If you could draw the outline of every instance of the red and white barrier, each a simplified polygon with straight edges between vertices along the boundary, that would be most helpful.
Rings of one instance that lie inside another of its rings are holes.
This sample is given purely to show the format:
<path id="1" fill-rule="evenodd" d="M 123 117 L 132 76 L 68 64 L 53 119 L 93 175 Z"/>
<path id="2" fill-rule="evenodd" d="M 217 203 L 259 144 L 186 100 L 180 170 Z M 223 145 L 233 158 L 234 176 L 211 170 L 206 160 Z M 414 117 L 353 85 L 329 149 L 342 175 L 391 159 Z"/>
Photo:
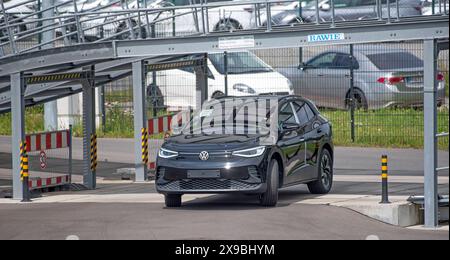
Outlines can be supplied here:
<path id="1" fill-rule="evenodd" d="M 27 152 L 32 152 L 46 150 L 65 148 L 69 147 L 70 143 L 70 130 L 62 130 L 64 131 L 59 131 L 47 133 L 43 133 L 28 135 L 26 136 L 27 148 Z"/>
<path id="2" fill-rule="evenodd" d="M 66 176 L 51 177 L 45 178 L 32 178 L 29 182 L 29 189 L 32 190 L 47 188 L 63 185 L 68 184 L 70 184 L 70 179 L 68 175 L 64 175 Z"/>
<path id="3" fill-rule="evenodd" d="M 151 118 L 148 122 L 148 132 L 149 136 L 153 135 L 157 135 L 162 133 L 166 133 L 173 130 L 172 128 L 172 124 L 180 126 L 182 125 L 185 116 L 190 116 L 185 114 L 181 113 L 180 114 L 174 115 L 170 115 L 152 119 Z M 176 122 L 171 122 L 174 121 Z"/>
<path id="4" fill-rule="evenodd" d="M 165 117 L 161 117 L 152 119 L 149 120 L 148 130 L 149 135 L 156 135 L 161 133 L 165 133 L 171 130 L 171 126 L 172 116 L 163 116 Z"/>

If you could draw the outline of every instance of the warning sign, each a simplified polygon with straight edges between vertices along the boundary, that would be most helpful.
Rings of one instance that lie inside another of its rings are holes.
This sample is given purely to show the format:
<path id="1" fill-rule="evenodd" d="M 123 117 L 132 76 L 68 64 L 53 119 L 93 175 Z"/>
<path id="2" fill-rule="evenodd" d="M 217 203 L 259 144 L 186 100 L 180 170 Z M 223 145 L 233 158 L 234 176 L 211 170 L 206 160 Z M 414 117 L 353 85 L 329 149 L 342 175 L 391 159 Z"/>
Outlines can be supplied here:
<path id="1" fill-rule="evenodd" d="M 40 165 L 41 169 L 46 169 L 47 167 L 47 156 L 45 152 L 46 151 L 41 151 L 40 154 Z"/>

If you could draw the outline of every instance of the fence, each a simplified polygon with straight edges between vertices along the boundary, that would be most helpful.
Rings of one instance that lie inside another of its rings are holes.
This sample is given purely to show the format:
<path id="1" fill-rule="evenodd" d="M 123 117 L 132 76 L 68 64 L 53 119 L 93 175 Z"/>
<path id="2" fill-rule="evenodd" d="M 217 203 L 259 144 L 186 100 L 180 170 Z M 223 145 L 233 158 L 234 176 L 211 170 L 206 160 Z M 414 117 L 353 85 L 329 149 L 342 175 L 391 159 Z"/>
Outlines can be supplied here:
<path id="1" fill-rule="evenodd" d="M 72 129 L 59 131 L 42 133 L 32 134 L 26 136 L 27 149 L 27 153 L 29 157 L 30 181 L 29 189 L 38 189 L 49 188 L 69 184 L 71 183 L 73 168 L 72 151 L 73 147 L 72 142 Z"/>
<path id="2" fill-rule="evenodd" d="M 272 93 L 286 94 L 290 92 L 301 95 L 314 101 L 324 115 L 333 123 L 336 145 L 349 145 L 391 147 L 423 147 L 423 50 L 421 42 L 396 43 L 367 45 L 354 45 L 351 51 L 350 46 L 259 50 L 254 52 L 237 52 L 210 54 L 208 68 L 209 72 L 208 87 L 209 96 L 232 95 L 246 95 Z M 148 118 L 161 116 L 185 109 L 194 104 L 195 78 L 193 69 L 188 68 L 180 70 L 171 70 L 148 74 L 147 78 L 148 94 Z M 110 107 L 107 111 L 106 129 L 113 130 L 117 127 L 132 134 L 132 96 L 131 83 L 129 79 L 106 86 L 105 98 Z M 438 62 L 439 68 L 438 80 L 439 84 L 439 92 L 438 132 L 448 132 L 448 64 L 448 51 L 440 53 Z M 448 149 L 448 139 L 440 139 L 439 144 L 440 149 Z"/>

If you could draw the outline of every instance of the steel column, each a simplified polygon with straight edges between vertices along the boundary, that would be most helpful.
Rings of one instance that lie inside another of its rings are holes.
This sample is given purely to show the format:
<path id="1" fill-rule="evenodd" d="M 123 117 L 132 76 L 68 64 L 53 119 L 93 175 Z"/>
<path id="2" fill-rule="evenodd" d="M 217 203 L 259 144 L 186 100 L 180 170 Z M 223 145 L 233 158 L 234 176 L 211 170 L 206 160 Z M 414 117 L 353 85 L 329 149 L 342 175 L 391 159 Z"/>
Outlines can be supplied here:
<path id="1" fill-rule="evenodd" d="M 145 76 L 144 63 L 141 61 L 137 61 L 132 64 L 133 95 L 134 117 L 134 138 L 135 146 L 134 144 L 135 156 L 135 182 L 144 182 L 148 180 L 147 165 L 143 164 L 142 159 L 142 148 L 141 139 L 142 129 L 147 127 L 146 105 L 145 86 Z"/>
<path id="2" fill-rule="evenodd" d="M 44 104 L 44 126 L 46 131 L 52 131 L 57 130 L 58 126 L 57 113 L 57 101 L 52 101 Z M 55 16 L 53 7 L 54 5 L 54 0 L 46 0 L 41 3 L 42 18 L 46 19 Z M 50 30 L 43 32 L 41 38 L 42 42 L 40 43 L 45 43 L 50 42 L 47 44 L 42 46 L 41 49 L 50 49 L 54 47 L 54 42 L 51 41 L 54 39 L 54 30 Z M 43 20 L 43 26 L 51 26 L 54 22 L 51 20 Z"/>
<path id="3" fill-rule="evenodd" d="M 224 92 L 225 96 L 227 96 L 229 95 L 228 80 L 228 54 L 225 50 L 224 55 L 224 85 L 225 89 Z"/>
<path id="4" fill-rule="evenodd" d="M 20 173 L 21 172 L 20 151 L 20 144 L 25 138 L 25 124 L 24 115 L 25 107 L 24 100 L 25 84 L 24 80 L 23 73 L 15 73 L 10 76 L 11 82 L 11 105 L 12 127 L 12 166 L 13 188 L 13 198 L 16 200 L 23 200 L 23 190 Z"/>
<path id="5" fill-rule="evenodd" d="M 208 92 L 208 81 L 207 62 L 207 58 L 205 54 L 205 58 L 201 66 L 197 66 L 194 68 L 196 77 L 196 95 L 195 102 L 197 111 L 198 110 L 202 108 L 203 103 L 207 100 L 209 95 Z"/>
<path id="6" fill-rule="evenodd" d="M 82 84 L 83 90 L 83 171 L 83 184 L 89 189 L 96 189 L 96 171 L 91 169 L 91 136 L 96 133 L 95 120 L 95 95 L 94 68 L 90 67 L 85 69 L 91 70 L 92 74 L 89 79 L 83 80 Z"/>
<path id="7" fill-rule="evenodd" d="M 102 131 L 105 132 L 106 130 L 106 115 L 105 96 L 105 87 L 106 86 L 102 85 L 99 90 L 99 108 L 101 117 L 101 121 Z"/>
<path id="8" fill-rule="evenodd" d="M 438 226 L 438 178 L 436 170 L 437 166 L 437 142 L 436 138 L 437 128 L 437 102 L 436 98 L 437 88 L 437 44 L 436 40 L 428 39 L 424 41 L 424 101 L 424 176 L 425 181 L 424 185 L 425 203 L 425 227 L 430 228 L 434 228 Z"/>
<path id="9" fill-rule="evenodd" d="M 350 52 L 350 60 L 352 61 L 350 69 L 350 97 L 348 101 L 350 104 L 351 132 L 351 138 L 352 142 L 355 142 L 355 107 L 354 92 L 355 88 L 354 79 L 354 52 L 354 48 L 353 44 L 349 44 Z"/>

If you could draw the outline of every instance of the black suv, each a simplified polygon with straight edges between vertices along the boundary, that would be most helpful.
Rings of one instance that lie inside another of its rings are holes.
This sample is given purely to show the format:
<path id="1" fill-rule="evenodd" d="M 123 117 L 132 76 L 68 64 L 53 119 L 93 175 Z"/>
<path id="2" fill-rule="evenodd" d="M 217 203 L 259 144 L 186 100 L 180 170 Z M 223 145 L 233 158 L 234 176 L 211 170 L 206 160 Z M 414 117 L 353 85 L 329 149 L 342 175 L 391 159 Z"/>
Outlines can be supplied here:
<path id="1" fill-rule="evenodd" d="M 319 112 L 313 103 L 304 98 L 296 96 L 256 96 L 254 97 L 225 97 L 214 101 L 216 106 L 204 106 L 202 111 L 190 117 L 190 123 L 179 132 L 168 138 L 159 151 L 157 160 L 156 183 L 157 191 L 164 194 L 167 207 L 180 207 L 182 202 L 181 198 L 183 194 L 194 193 L 232 193 L 257 194 L 262 206 L 276 206 L 278 199 L 278 188 L 299 184 L 307 184 L 311 194 L 325 194 L 331 190 L 333 181 L 333 148 L 331 124 Z M 247 116 L 243 123 L 237 119 L 241 110 L 249 111 L 247 103 L 263 101 L 277 104 L 266 116 L 261 123 L 250 123 Z M 212 121 L 201 131 L 194 130 L 202 120 L 214 113 L 225 115 L 225 119 L 220 122 Z M 232 101 L 239 101 L 232 112 L 218 109 L 217 104 L 225 104 Z M 232 119 L 233 125 L 231 131 L 224 130 L 224 121 Z M 272 115 L 276 112 L 277 116 Z"/>

